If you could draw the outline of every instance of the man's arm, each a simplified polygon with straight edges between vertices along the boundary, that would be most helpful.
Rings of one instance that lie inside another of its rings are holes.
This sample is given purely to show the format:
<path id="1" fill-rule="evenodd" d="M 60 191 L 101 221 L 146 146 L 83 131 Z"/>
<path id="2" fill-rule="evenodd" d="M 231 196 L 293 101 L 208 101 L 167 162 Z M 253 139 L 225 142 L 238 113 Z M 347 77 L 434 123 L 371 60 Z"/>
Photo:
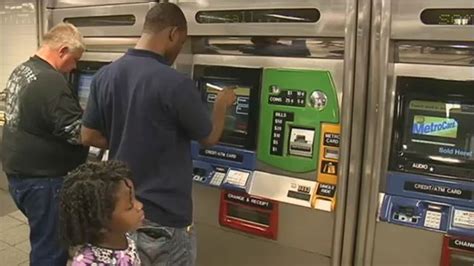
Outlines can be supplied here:
<path id="1" fill-rule="evenodd" d="M 58 89 L 52 90 L 54 91 L 44 90 L 49 92 L 48 98 L 49 98 L 47 106 L 45 106 L 47 115 L 49 122 L 52 127 L 52 134 L 57 137 L 61 138 L 71 144 L 80 145 L 80 134 L 82 110 L 77 100 L 73 95 L 66 81 L 55 76 L 46 76 L 45 79 L 50 78 L 52 79 L 44 82 L 39 86 L 54 86 Z"/>
<path id="2" fill-rule="evenodd" d="M 199 141 L 202 146 L 211 146 L 218 143 L 224 128 L 226 112 L 227 108 L 233 104 L 235 100 L 235 95 L 234 91 L 230 89 L 226 89 L 219 93 L 214 105 L 212 117 L 209 117 L 209 113 L 199 94 L 198 90 L 194 86 L 193 80 L 184 80 L 175 88 L 173 101 L 177 112 L 177 118 L 180 126 L 191 139 Z"/>
<path id="3" fill-rule="evenodd" d="M 83 125 L 81 128 L 81 140 L 82 144 L 88 146 L 92 146 L 103 149 L 108 149 L 108 143 L 107 139 L 103 136 L 101 132 L 97 130 L 89 128 Z"/>
<path id="4" fill-rule="evenodd" d="M 224 128 L 225 124 L 226 112 L 229 106 L 231 106 L 235 101 L 236 97 L 234 91 L 231 89 L 225 89 L 219 93 L 216 100 L 214 104 L 212 116 L 212 128 L 211 132 L 208 136 L 204 138 L 199 140 L 200 144 L 205 147 L 209 147 L 214 145 L 218 143 L 222 135 Z"/>

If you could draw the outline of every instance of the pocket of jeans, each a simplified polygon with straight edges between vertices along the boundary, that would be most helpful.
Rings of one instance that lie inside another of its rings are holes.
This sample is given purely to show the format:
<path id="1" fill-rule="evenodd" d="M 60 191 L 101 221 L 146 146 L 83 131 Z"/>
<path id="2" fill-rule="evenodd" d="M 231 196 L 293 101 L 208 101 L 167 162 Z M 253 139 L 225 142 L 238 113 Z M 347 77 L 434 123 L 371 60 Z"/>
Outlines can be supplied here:
<path id="1" fill-rule="evenodd" d="M 155 240 L 161 238 L 172 239 L 175 232 L 175 229 L 170 227 L 142 227 L 137 230 L 138 233 L 140 233 L 144 234 L 150 238 Z"/>
<path id="2" fill-rule="evenodd" d="M 60 194 L 62 189 L 63 184 L 61 181 L 61 183 L 54 186 L 53 189 L 54 193 L 53 194 L 53 198 L 55 199 L 59 199 Z"/>

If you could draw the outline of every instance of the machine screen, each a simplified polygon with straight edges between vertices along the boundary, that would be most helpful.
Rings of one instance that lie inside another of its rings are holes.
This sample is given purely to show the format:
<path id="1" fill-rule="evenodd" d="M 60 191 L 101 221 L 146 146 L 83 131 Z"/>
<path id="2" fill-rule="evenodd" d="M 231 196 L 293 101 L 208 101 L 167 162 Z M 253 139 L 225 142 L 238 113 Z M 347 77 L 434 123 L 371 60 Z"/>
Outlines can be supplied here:
<path id="1" fill-rule="evenodd" d="M 411 100 L 406 106 L 405 132 L 402 147 L 404 153 L 417 153 L 432 160 L 444 162 L 461 163 L 468 163 L 474 160 L 473 152 L 474 148 L 474 105 L 468 104 L 433 101 Z"/>
<path id="2" fill-rule="evenodd" d="M 77 92 L 80 104 L 83 109 L 87 108 L 86 107 L 90 91 L 90 87 L 93 76 L 93 74 L 85 73 L 80 73 L 78 79 Z"/>
<path id="3" fill-rule="evenodd" d="M 234 218 L 248 221 L 262 225 L 267 226 L 270 224 L 270 216 L 268 213 L 259 211 L 254 209 L 247 208 L 239 206 L 240 205 L 229 204 L 228 207 L 228 211 L 227 215 Z"/>
<path id="4" fill-rule="evenodd" d="M 251 88 L 247 86 L 216 81 L 209 80 L 204 82 L 205 99 L 211 112 L 220 87 L 221 88 L 229 86 L 235 86 L 234 91 L 237 97 L 237 99 L 232 108 L 229 109 L 226 116 L 224 132 L 220 142 L 234 146 L 241 147 L 245 146 L 246 141 L 249 133 L 248 124 L 249 117 L 250 95 Z"/>
<path id="5" fill-rule="evenodd" d="M 470 9 L 427 9 L 422 12 L 420 16 L 421 21 L 425 24 L 430 25 L 443 25 L 466 26 L 474 26 L 474 9 L 472 8 Z"/>
<path id="6" fill-rule="evenodd" d="M 420 173 L 451 178 L 458 178 L 472 180 L 474 173 L 474 94 L 473 88 L 474 82 L 469 80 L 464 81 L 427 78 L 403 77 L 397 77 L 397 106 L 396 104 L 392 156 L 389 167 L 393 170 Z"/>

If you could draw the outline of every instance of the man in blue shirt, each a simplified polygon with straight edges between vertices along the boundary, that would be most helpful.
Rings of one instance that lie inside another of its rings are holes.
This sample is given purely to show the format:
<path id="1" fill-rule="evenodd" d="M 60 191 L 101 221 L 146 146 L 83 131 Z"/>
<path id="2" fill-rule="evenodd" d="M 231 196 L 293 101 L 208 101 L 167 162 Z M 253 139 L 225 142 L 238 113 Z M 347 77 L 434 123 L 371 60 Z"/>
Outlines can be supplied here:
<path id="1" fill-rule="evenodd" d="M 150 9 L 146 17 L 142 35 L 135 48 L 128 50 L 124 56 L 99 70 L 91 84 L 91 92 L 84 116 L 81 135 L 83 144 L 109 149 L 111 158 L 126 162 L 132 170 L 137 196 L 143 204 L 147 220 L 142 228 L 137 232 L 138 247 L 143 265 L 193 265 L 195 260 L 195 239 L 190 226 L 192 222 L 192 163 L 190 149 L 190 140 L 196 140 L 206 147 L 217 143 L 223 131 L 226 109 L 235 102 L 235 93 L 230 89 L 225 89 L 219 94 L 211 118 L 192 80 L 171 68 L 186 39 L 187 31 L 186 19 L 179 7 L 170 3 L 161 3 Z"/>

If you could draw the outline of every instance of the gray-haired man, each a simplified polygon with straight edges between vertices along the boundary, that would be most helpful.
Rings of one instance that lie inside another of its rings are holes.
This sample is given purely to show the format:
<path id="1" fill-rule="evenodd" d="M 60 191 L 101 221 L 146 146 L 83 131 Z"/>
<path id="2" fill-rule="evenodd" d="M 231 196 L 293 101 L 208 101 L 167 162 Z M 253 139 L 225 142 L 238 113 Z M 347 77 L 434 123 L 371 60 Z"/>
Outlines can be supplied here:
<path id="1" fill-rule="evenodd" d="M 69 86 L 64 75 L 74 69 L 84 50 L 84 46 L 81 35 L 72 24 L 61 23 L 54 27 L 44 36 L 42 45 L 34 56 L 14 69 L 6 85 L 6 121 L 3 137 L 3 166 L 8 178 L 10 192 L 17 206 L 29 220 L 31 245 L 30 262 L 32 266 L 65 266 L 67 261 L 67 251 L 59 245 L 58 228 L 58 192 L 62 186 L 63 178 L 67 173 L 85 161 L 88 150 L 80 144 L 79 135 L 81 123 L 82 111 L 77 98 Z"/>

